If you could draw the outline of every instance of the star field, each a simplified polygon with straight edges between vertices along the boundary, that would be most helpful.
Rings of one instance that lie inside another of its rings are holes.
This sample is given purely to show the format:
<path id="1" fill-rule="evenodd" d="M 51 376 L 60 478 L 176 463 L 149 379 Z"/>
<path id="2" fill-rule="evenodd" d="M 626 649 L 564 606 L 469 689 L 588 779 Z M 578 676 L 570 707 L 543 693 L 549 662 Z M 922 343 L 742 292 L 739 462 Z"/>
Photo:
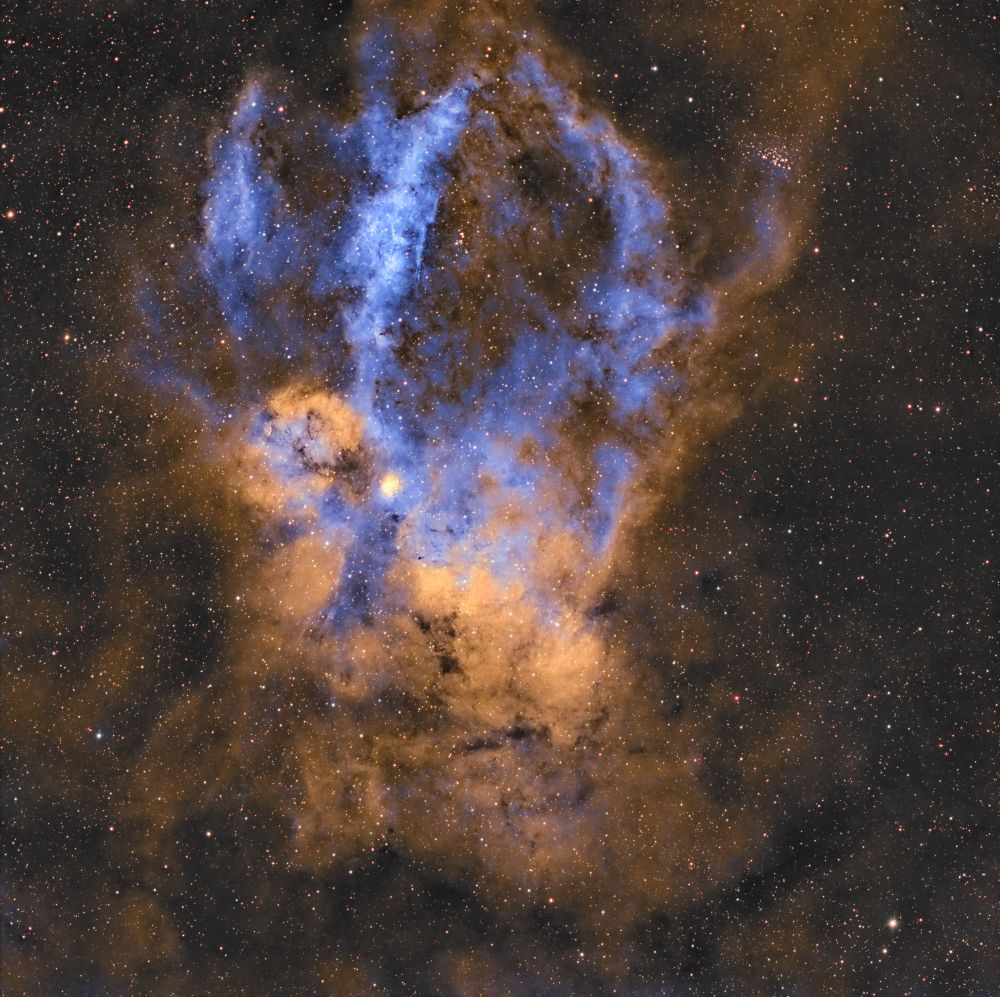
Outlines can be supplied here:
<path id="1" fill-rule="evenodd" d="M 232 4 L 86 1 L 58 11 L 20 5 L 3 15 L 0 73 L 0 238 L 3 278 L 0 680 L 3 732 L 0 987 L 5 994 L 987 995 L 999 992 L 997 825 L 997 91 L 988 61 L 997 18 L 982 5 L 802 3 L 798 6 L 579 2 Z"/>

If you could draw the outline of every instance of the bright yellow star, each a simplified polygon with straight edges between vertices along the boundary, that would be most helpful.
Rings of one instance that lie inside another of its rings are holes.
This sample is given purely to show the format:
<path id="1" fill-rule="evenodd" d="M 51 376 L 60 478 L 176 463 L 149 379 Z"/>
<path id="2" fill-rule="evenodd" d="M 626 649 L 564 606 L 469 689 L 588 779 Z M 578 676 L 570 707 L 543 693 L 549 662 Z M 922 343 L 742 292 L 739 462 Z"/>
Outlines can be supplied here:
<path id="1" fill-rule="evenodd" d="M 382 479 L 379 486 L 379 490 L 384 497 L 389 498 L 395 497 L 402 490 L 403 482 L 399 475 L 393 472 L 388 472 Z"/>

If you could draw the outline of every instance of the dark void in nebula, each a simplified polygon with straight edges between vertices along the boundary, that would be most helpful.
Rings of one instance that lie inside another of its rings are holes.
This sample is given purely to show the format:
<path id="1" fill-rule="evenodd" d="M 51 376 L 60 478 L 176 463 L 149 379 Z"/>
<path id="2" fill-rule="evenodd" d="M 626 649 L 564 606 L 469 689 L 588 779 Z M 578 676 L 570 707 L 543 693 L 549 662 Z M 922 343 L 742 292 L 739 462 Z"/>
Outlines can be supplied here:
<path id="1" fill-rule="evenodd" d="M 4 751 L 3 993 L 56 995 L 397 994 L 499 995 L 996 994 L 997 851 L 989 849 L 996 720 L 990 662 L 996 646 L 994 341 L 985 286 L 997 201 L 976 129 L 992 96 L 967 67 L 978 41 L 938 12 L 866 4 L 748 9 L 585 4 L 363 5 L 176 11 L 93 1 L 64 29 L 42 11 L 9 34 L 14 60 L 3 108 L 21 130 L 3 148 L 25 191 L 4 217 L 25 303 L 7 364 L 16 448 L 3 579 Z"/>

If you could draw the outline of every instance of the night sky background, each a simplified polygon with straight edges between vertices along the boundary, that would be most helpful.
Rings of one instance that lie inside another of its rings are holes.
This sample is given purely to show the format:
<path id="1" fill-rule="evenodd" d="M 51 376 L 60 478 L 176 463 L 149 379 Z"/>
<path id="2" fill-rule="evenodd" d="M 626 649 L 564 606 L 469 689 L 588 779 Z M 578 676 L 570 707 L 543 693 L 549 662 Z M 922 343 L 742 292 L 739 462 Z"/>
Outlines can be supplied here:
<path id="1" fill-rule="evenodd" d="M 143 3 L 5 4 L 0 79 L 3 433 L 0 437 L 0 696 L 3 730 L 2 993 L 11 995 L 406 994 L 1000 994 L 997 740 L 998 236 L 997 16 L 987 3 L 602 3 Z M 560 381 L 548 358 L 572 356 Z"/>

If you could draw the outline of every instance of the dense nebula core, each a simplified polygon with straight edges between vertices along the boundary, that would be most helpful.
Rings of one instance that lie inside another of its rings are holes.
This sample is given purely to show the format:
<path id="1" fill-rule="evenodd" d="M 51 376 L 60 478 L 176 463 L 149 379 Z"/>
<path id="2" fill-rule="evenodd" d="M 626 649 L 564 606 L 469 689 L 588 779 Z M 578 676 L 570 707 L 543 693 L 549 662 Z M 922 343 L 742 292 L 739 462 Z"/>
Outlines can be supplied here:
<path id="1" fill-rule="evenodd" d="M 655 4 L 624 16 L 602 3 L 512 3 L 367 3 L 339 11 L 298 8 L 286 47 L 279 14 L 184 13 L 182 38 L 209 66 L 165 84 L 162 102 L 137 87 L 150 148 L 141 178 L 107 180 L 107 202 L 65 232 L 111 218 L 78 299 L 75 277 L 52 293 L 108 336 L 81 361 L 36 359 L 15 436 L 25 455 L 13 545 L 25 552 L 8 582 L 1 648 L 16 660 L 0 686 L 13 735 L 4 756 L 13 858 L 1 877 L 6 994 L 324 994 L 667 995 L 970 993 L 991 974 L 978 913 L 985 905 L 968 812 L 986 793 L 983 772 L 946 768 L 959 729 L 969 759 L 987 742 L 989 716 L 971 709 L 987 618 L 985 544 L 955 545 L 941 517 L 918 518 L 934 477 L 932 440 L 912 436 L 934 378 L 894 372 L 919 339 L 892 293 L 908 272 L 949 273 L 947 210 L 901 234 L 876 212 L 906 198 L 897 189 L 861 204 L 860 155 L 837 132 L 871 127 L 869 86 L 890 76 L 890 12 L 876 4 L 706 10 Z M 229 19 L 276 41 L 268 56 L 211 60 Z M 94 103 L 120 156 L 134 155 L 143 135 Z M 973 420 L 962 442 L 972 481 L 987 432 Z M 65 144 L 101 172 L 102 140 Z M 908 132 L 878 139 L 895 165 Z M 53 320 L 59 349 L 86 335 Z M 198 38 L 199 18 L 220 18 L 216 41 Z M 946 585 L 934 575 L 942 549 L 955 559 Z M 918 261 L 885 275 L 900 245 Z M 947 383 L 925 410 L 946 418 Z M 119 15 L 93 0 L 101 31 Z M 975 362 L 980 344 L 969 332 L 961 362 Z M 146 13 L 124 4 L 141 34 Z"/>

